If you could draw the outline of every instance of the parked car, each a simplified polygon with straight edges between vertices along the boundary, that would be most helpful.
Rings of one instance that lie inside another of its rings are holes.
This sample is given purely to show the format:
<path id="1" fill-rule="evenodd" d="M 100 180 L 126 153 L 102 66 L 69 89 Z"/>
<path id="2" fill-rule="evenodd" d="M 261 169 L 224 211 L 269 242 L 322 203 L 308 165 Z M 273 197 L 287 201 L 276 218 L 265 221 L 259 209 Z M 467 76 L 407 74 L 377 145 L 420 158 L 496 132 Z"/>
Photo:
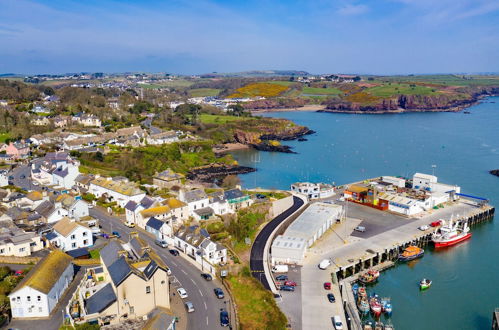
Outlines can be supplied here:
<path id="1" fill-rule="evenodd" d="M 18 277 L 24 275 L 24 270 L 17 270 L 14 275 L 16 277 Z"/>
<path id="2" fill-rule="evenodd" d="M 178 288 L 177 291 L 180 297 L 183 299 L 188 297 L 188 295 L 185 289 L 183 288 Z"/>
<path id="3" fill-rule="evenodd" d="M 168 247 L 168 243 L 164 240 L 161 240 L 157 239 L 156 241 L 155 239 L 155 244 L 163 248 L 164 248 Z"/>
<path id="4" fill-rule="evenodd" d="M 257 194 L 255 195 L 257 199 L 264 199 L 267 197 L 265 195 L 261 194 Z"/>
<path id="5" fill-rule="evenodd" d="M 220 288 L 216 288 L 215 287 L 214 292 L 218 299 L 222 299 L 224 298 L 224 294 L 222 289 Z"/>
<path id="6" fill-rule="evenodd" d="M 223 309 L 220 312 L 220 323 L 222 327 L 230 326 L 229 325 L 229 316 L 227 311 Z"/>
<path id="7" fill-rule="evenodd" d="M 361 232 L 365 232 L 366 230 L 367 229 L 363 226 L 358 226 L 353 229 L 356 231 Z"/>
<path id="8" fill-rule="evenodd" d="M 34 181 L 32 183 L 34 186 L 38 186 L 40 184 L 38 182 Z"/>
<path id="9" fill-rule="evenodd" d="M 171 276 L 172 272 L 170 268 L 167 268 L 167 272 L 166 270 L 168 276 Z"/>
<path id="10" fill-rule="evenodd" d="M 179 251 L 174 249 L 170 249 L 169 251 L 171 255 L 172 254 L 174 256 L 179 256 Z"/>
<path id="11" fill-rule="evenodd" d="M 417 228 L 420 229 L 418 230 L 425 231 L 429 229 L 429 226 L 427 225 L 423 225 Z"/>
<path id="12" fill-rule="evenodd" d="M 188 313 L 190 313 L 195 311 L 194 308 L 194 307 L 192 302 L 189 301 L 185 303 L 185 307 L 186 307 Z"/>
<path id="13" fill-rule="evenodd" d="M 320 269 L 324 270 L 328 268 L 331 264 L 331 261 L 328 259 L 323 259 L 318 266 Z"/>
<path id="14" fill-rule="evenodd" d="M 283 291 L 294 291 L 295 289 L 295 287 L 293 286 L 282 285 L 279 289 Z"/>
<path id="15" fill-rule="evenodd" d="M 135 227 L 135 223 L 127 222 L 125 222 L 125 226 L 127 226 L 129 228 L 134 228 Z"/>
<path id="16" fill-rule="evenodd" d="M 438 221 L 434 221 L 430 223 L 431 228 L 432 227 L 436 227 L 441 225 L 442 223 L 442 221 L 440 220 L 436 220 Z"/>
<path id="17" fill-rule="evenodd" d="M 109 239 L 111 237 L 106 233 L 101 233 L 101 235 L 100 236 L 106 239 Z"/>
<path id="18" fill-rule="evenodd" d="M 331 290 L 331 283 L 329 282 L 325 282 L 323 286 L 324 286 L 324 289 L 329 290 Z"/>
<path id="19" fill-rule="evenodd" d="M 206 273 L 202 273 L 201 276 L 203 278 L 207 281 L 211 281 L 212 279 L 212 278 L 211 274 Z"/>
<path id="20" fill-rule="evenodd" d="M 288 265 L 274 265 L 276 266 L 272 267 L 271 271 L 275 273 L 284 273 L 289 271 Z"/>
<path id="21" fill-rule="evenodd" d="M 286 275 L 278 275 L 277 277 L 276 275 L 276 280 L 279 281 L 286 281 L 288 280 L 288 276 Z"/>
<path id="22" fill-rule="evenodd" d="M 333 293 L 329 293 L 328 292 L 327 297 L 330 303 L 334 303 L 335 302 L 335 298 Z"/>
<path id="23" fill-rule="evenodd" d="M 119 232 L 118 231 L 114 231 L 113 230 L 112 235 L 117 238 L 121 238 L 121 236 Z"/>
<path id="24" fill-rule="evenodd" d="M 297 283 L 293 281 L 286 281 L 285 280 L 284 285 L 289 286 L 297 286 Z"/>
<path id="25" fill-rule="evenodd" d="M 24 174 L 20 176 L 20 179 L 25 179 L 26 177 Z"/>
<path id="26" fill-rule="evenodd" d="M 342 324 L 340 316 L 337 316 L 337 315 L 333 317 L 332 320 L 334 327 L 337 330 L 342 330 L 343 328 L 343 324 Z"/>

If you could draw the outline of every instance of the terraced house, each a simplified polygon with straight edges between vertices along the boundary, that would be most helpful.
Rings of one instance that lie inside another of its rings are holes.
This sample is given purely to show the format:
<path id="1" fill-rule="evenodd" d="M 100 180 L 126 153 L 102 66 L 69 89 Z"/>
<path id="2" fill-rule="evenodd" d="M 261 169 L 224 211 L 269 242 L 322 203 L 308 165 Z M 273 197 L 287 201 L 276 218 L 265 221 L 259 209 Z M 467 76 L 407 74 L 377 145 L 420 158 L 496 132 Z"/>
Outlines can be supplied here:
<path id="1" fill-rule="evenodd" d="M 120 179 L 118 180 L 111 178 L 97 177 L 90 182 L 89 193 L 93 194 L 97 197 L 105 196 L 110 202 L 115 201 L 120 207 L 124 208 L 127 203 L 131 201 L 137 203 L 141 201 L 146 195 L 143 191 L 138 188 L 135 183 L 130 182 L 127 180 Z"/>
<path id="2" fill-rule="evenodd" d="M 13 318 L 48 317 L 53 310 L 73 279 L 74 274 L 74 270 L 71 257 L 61 251 L 56 250 L 52 252 L 38 263 L 34 267 L 9 295 L 10 302 Z"/>

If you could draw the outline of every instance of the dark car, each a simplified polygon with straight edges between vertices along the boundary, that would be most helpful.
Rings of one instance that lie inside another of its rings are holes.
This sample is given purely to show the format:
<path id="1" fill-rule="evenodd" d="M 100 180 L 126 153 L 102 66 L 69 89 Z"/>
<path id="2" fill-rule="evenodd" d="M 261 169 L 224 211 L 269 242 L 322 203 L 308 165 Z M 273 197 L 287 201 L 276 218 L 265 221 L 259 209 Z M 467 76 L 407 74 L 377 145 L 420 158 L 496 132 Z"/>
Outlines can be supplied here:
<path id="1" fill-rule="evenodd" d="M 206 273 L 202 273 L 201 276 L 203 278 L 207 281 L 211 281 L 212 280 L 212 276 L 210 274 Z"/>
<path id="2" fill-rule="evenodd" d="M 286 275 L 278 275 L 277 277 L 276 275 L 276 280 L 281 281 L 286 281 L 288 280 L 288 276 Z"/>
<path id="3" fill-rule="evenodd" d="M 108 234 L 106 233 L 101 233 L 101 237 L 106 238 L 106 239 L 110 238 Z"/>
<path id="4" fill-rule="evenodd" d="M 329 282 L 325 282 L 324 285 L 324 289 L 327 290 L 331 290 L 331 283 Z"/>
<path id="5" fill-rule="evenodd" d="M 25 179 L 26 177 L 24 174 L 20 176 L 20 179 Z"/>
<path id="6" fill-rule="evenodd" d="M 224 298 L 224 294 L 222 289 L 220 288 L 216 288 L 215 287 L 214 292 L 218 299 L 222 299 Z"/>
<path id="7" fill-rule="evenodd" d="M 174 256 L 179 256 L 179 251 L 174 249 L 170 249 L 169 252 Z"/>
<path id="8" fill-rule="evenodd" d="M 328 293 L 327 296 L 328 299 L 330 303 L 334 303 L 335 302 L 335 298 L 333 294 L 332 293 Z"/>
<path id="9" fill-rule="evenodd" d="M 267 197 L 265 195 L 261 194 L 257 194 L 255 195 L 257 199 L 264 199 Z"/>
<path id="10" fill-rule="evenodd" d="M 121 236 L 119 232 L 115 231 L 113 231 L 112 234 L 114 236 L 117 238 L 121 238 Z"/>
<path id="11" fill-rule="evenodd" d="M 280 288 L 280 290 L 285 291 L 295 291 L 295 287 L 293 286 L 282 285 Z"/>
<path id="12" fill-rule="evenodd" d="M 224 327 L 229 326 L 229 316 L 227 311 L 223 309 L 220 312 L 220 325 Z"/>

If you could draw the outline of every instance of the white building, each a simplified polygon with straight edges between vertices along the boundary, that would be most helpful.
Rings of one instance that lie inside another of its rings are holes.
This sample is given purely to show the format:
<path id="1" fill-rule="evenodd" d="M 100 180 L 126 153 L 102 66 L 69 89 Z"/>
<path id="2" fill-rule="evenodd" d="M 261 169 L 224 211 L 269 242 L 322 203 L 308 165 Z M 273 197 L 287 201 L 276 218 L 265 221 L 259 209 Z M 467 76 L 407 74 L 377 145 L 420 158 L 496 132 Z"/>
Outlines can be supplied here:
<path id="1" fill-rule="evenodd" d="M 330 184 L 318 183 L 302 182 L 298 182 L 291 185 L 291 191 L 305 195 L 309 200 L 316 199 L 320 199 L 332 197 L 335 193 L 334 187 Z"/>
<path id="2" fill-rule="evenodd" d="M 383 176 L 381 179 L 382 182 L 389 183 L 395 186 L 400 188 L 404 188 L 405 186 L 406 180 L 402 178 L 399 178 L 391 176 Z"/>
<path id="3" fill-rule="evenodd" d="M 175 233 L 174 240 L 174 244 L 177 248 L 193 258 L 201 265 L 204 263 L 214 265 L 216 264 L 225 263 L 227 259 L 227 252 L 226 248 L 219 244 L 211 241 L 209 238 L 210 237 L 208 232 L 198 226 L 191 226 L 189 227 L 182 227 Z"/>
<path id="4" fill-rule="evenodd" d="M 11 228 L 0 228 L 0 255 L 5 256 L 14 256 L 21 257 L 30 256 L 32 252 L 35 252 L 43 249 L 43 244 L 42 244 L 40 236 L 35 233 L 31 232 L 26 232 L 16 227 Z"/>
<path id="5" fill-rule="evenodd" d="M 36 207 L 35 212 L 40 215 L 44 218 L 46 223 L 51 223 L 56 222 L 62 219 L 63 217 L 68 216 L 68 211 L 61 206 L 63 205 L 59 202 L 53 203 L 45 199 L 41 204 Z"/>
<path id="6" fill-rule="evenodd" d="M 318 202 L 310 205 L 286 230 L 283 235 L 279 235 L 272 244 L 271 251 L 271 259 L 273 264 L 278 263 L 301 263 L 306 249 L 308 248 L 318 239 L 335 223 L 342 217 L 343 207 L 340 205 Z"/>
<path id="7" fill-rule="evenodd" d="M 9 185 L 8 178 L 8 172 L 6 170 L 2 170 L 1 172 L 0 170 L 0 187 L 4 187 L 8 185 Z"/>
<path id="8" fill-rule="evenodd" d="M 432 183 L 437 183 L 437 177 L 433 175 L 424 174 L 420 173 L 415 173 L 413 177 L 413 189 L 423 189 L 430 188 Z"/>
<path id="9" fill-rule="evenodd" d="M 66 194 L 58 195 L 55 201 L 61 203 L 61 206 L 68 212 L 68 216 L 77 220 L 84 217 L 89 216 L 89 210 L 88 203 L 82 200 L 80 196 L 74 197 L 70 195 Z"/>
<path id="10" fill-rule="evenodd" d="M 124 208 L 126 204 L 130 201 L 139 202 L 147 195 L 141 190 L 133 183 L 127 181 L 119 180 L 121 181 L 116 181 L 111 178 L 98 177 L 90 182 L 89 193 L 93 194 L 98 198 L 105 195 L 109 201 L 116 201 L 120 207 Z"/>
<path id="11" fill-rule="evenodd" d="M 74 271 L 71 257 L 61 251 L 56 251 L 52 252 L 37 264 L 34 267 L 9 295 L 12 316 L 14 319 L 21 318 L 48 317 L 57 304 L 74 277 Z"/>
<path id="12" fill-rule="evenodd" d="M 196 216 L 195 211 L 201 209 L 209 207 L 210 202 L 209 198 L 203 190 L 199 189 L 188 191 L 180 190 L 179 195 L 179 199 L 187 204 L 189 215 L 194 217 Z"/>
<path id="13" fill-rule="evenodd" d="M 47 234 L 46 237 L 51 244 L 65 252 L 80 248 L 85 248 L 93 245 L 93 241 L 92 232 L 90 228 L 66 217 L 65 217 L 54 225 L 53 232 Z"/>

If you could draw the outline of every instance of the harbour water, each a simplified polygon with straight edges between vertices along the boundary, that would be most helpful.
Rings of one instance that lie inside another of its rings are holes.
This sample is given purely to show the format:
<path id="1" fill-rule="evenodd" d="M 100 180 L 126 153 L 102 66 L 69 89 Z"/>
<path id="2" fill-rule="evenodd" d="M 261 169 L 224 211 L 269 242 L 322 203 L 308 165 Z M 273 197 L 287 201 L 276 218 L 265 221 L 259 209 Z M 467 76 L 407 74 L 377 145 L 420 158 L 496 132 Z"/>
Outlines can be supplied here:
<path id="1" fill-rule="evenodd" d="M 410 177 L 415 172 L 434 173 L 441 182 L 461 185 L 462 192 L 489 198 L 492 205 L 499 206 L 499 177 L 492 176 L 488 171 L 499 167 L 499 97 L 492 97 L 468 109 L 471 114 L 457 113 L 415 113 L 384 115 L 365 115 L 300 112 L 287 112 L 265 113 L 265 116 L 286 118 L 315 130 L 316 134 L 308 136 L 306 142 L 290 141 L 284 142 L 292 146 L 297 154 L 274 153 L 245 150 L 232 153 L 241 165 L 257 167 L 257 172 L 241 176 L 244 187 L 256 187 L 289 189 L 290 184 L 297 181 L 329 182 L 339 185 L 357 180 L 385 175 L 400 175 Z M 382 273 L 378 284 L 370 289 L 382 296 L 390 296 L 394 307 L 392 321 L 397 329 L 490 329 L 492 311 L 499 306 L 499 224 L 491 221 L 472 228 L 473 239 L 440 252 L 428 247 L 424 258 L 392 268 Z M 424 277 L 433 279 L 433 286 L 425 292 L 419 292 L 418 281 Z"/>

